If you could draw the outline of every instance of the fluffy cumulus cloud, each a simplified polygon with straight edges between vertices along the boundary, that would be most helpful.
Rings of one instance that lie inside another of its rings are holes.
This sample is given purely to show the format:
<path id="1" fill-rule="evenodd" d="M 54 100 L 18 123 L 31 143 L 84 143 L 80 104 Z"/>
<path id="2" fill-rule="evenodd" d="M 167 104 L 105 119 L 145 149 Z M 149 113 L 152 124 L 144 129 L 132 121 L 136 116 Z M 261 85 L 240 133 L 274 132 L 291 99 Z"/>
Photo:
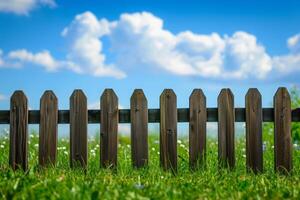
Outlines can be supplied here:
<path id="1" fill-rule="evenodd" d="M 64 60 L 57 60 L 51 56 L 50 52 L 45 50 L 41 52 L 32 53 L 24 49 L 10 52 L 5 60 L 3 57 L 2 52 L 0 52 L 0 65 L 9 61 L 14 60 L 18 61 L 20 65 L 26 63 L 30 63 L 42 66 L 49 71 L 55 71 L 61 69 L 68 69 L 78 73 L 96 76 L 106 76 L 118 78 L 124 78 L 128 69 L 133 67 L 142 69 L 146 73 L 148 69 L 160 71 L 162 73 L 167 72 L 176 75 L 223 79 L 264 79 L 268 78 L 270 74 L 279 76 L 283 76 L 299 70 L 300 62 L 300 34 L 293 36 L 287 40 L 287 46 L 290 52 L 285 55 L 280 55 L 272 56 L 268 54 L 265 48 L 257 39 L 254 35 L 243 31 L 238 31 L 230 35 L 219 35 L 218 33 L 204 34 L 200 34 L 187 30 L 175 34 L 164 28 L 163 20 L 150 13 L 146 12 L 127 14 L 129 13 L 122 14 L 118 20 L 114 21 L 110 21 L 106 19 L 98 19 L 92 12 L 86 12 L 76 16 L 72 22 L 62 31 L 62 37 L 65 39 L 68 49 Z"/>
<path id="2" fill-rule="evenodd" d="M 47 50 L 45 50 L 35 54 L 28 51 L 24 49 L 19 50 L 11 51 L 8 56 L 11 59 L 24 63 L 32 63 L 43 67 L 48 71 L 55 71 L 59 68 L 60 64 L 60 63 L 55 60 Z"/>
<path id="3" fill-rule="evenodd" d="M 0 12 L 9 12 L 21 15 L 26 15 L 35 8 L 41 6 L 55 7 L 56 5 L 55 0 L 0 0 Z"/>
<path id="4" fill-rule="evenodd" d="M 69 64 L 70 68 L 79 73 L 84 73 L 91 74 L 95 76 L 112 76 L 117 78 L 121 78 L 125 77 L 125 73 L 115 67 L 114 65 L 105 63 L 106 58 L 102 51 L 103 46 L 100 38 L 104 35 L 109 34 L 110 26 L 109 22 L 104 19 L 99 21 L 92 13 L 87 12 L 80 15 L 76 16 L 73 22 L 67 27 L 62 31 L 62 36 L 66 38 L 69 45 L 69 50 L 67 56 L 67 60 Z"/>

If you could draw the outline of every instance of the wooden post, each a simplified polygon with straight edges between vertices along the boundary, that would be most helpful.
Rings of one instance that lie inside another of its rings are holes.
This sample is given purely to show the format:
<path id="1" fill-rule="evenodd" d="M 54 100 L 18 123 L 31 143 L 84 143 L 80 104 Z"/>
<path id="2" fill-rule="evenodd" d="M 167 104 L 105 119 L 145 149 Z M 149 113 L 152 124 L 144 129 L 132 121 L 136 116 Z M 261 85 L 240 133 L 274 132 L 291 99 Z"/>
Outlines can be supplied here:
<path id="1" fill-rule="evenodd" d="M 206 149 L 206 125 L 207 119 L 206 102 L 206 98 L 201 89 L 194 89 L 189 99 L 189 160 L 191 169 L 195 169 L 196 168 L 203 163 L 205 159 Z"/>
<path id="2" fill-rule="evenodd" d="M 15 91 L 11 97 L 10 104 L 10 139 L 9 160 L 9 164 L 12 168 L 14 170 L 21 168 L 25 171 L 28 169 L 28 143 L 27 145 L 28 139 L 28 103 L 27 98 L 23 92 L 24 91 Z"/>
<path id="3" fill-rule="evenodd" d="M 43 166 L 50 165 L 55 165 L 56 161 L 57 149 L 57 133 L 58 111 L 58 103 L 57 98 L 53 92 L 54 91 L 46 91 L 41 98 L 40 103 L 40 115 L 39 138 L 39 165 Z"/>
<path id="4" fill-rule="evenodd" d="M 133 93 L 130 100 L 131 104 L 131 110 L 130 114 L 131 120 L 131 144 L 132 160 L 133 166 L 139 168 L 147 165 L 148 163 L 148 105 L 147 100 L 144 94 L 142 89 L 136 89 Z"/>
<path id="5" fill-rule="evenodd" d="M 111 168 L 116 168 L 117 164 L 117 160 L 118 138 L 118 98 L 115 93 L 112 89 L 105 89 L 101 97 L 101 112 L 100 141 L 100 164 L 102 167 Z"/>
<path id="6" fill-rule="evenodd" d="M 252 88 L 247 91 L 245 102 L 246 102 L 246 157 L 247 169 L 252 171 L 255 173 L 264 171 L 263 170 L 263 162 L 262 139 L 262 104 L 261 95 L 257 89 L 256 88 Z"/>
<path id="7" fill-rule="evenodd" d="M 173 173 L 177 172 L 177 106 L 177 101 L 176 94 L 170 89 L 165 89 L 160 97 L 160 163 L 163 169 L 166 170 L 171 169 Z"/>
<path id="8" fill-rule="evenodd" d="M 234 131 L 235 133 L 234 126 L 235 119 L 234 106 L 234 98 L 232 93 L 230 89 L 222 89 L 218 97 L 218 149 L 219 165 L 225 167 L 229 167 L 230 169 L 234 168 L 235 164 L 234 138 Z"/>
<path id="9" fill-rule="evenodd" d="M 78 167 L 82 167 L 86 169 L 87 165 L 87 155 L 88 157 L 87 148 L 87 126 L 88 122 L 87 107 L 87 99 L 83 91 L 81 90 L 74 90 L 74 91 L 70 98 L 70 164 L 71 168 Z"/>
<path id="10" fill-rule="evenodd" d="M 274 97 L 274 130 L 275 132 L 274 137 L 275 171 L 283 173 L 289 173 L 292 169 L 292 151 L 291 128 L 291 101 L 290 96 L 286 88 L 279 88 L 276 93 Z"/>

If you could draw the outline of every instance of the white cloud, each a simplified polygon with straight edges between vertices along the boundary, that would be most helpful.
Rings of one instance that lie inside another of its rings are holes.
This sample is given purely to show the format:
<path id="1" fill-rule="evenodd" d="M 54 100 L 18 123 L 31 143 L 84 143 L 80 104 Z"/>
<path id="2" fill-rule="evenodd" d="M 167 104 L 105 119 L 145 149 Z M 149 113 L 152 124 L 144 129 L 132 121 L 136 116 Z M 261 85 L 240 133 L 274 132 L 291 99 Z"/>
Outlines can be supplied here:
<path id="1" fill-rule="evenodd" d="M 6 100 L 7 98 L 5 95 L 1 94 L 0 95 L 0 101 Z"/>
<path id="2" fill-rule="evenodd" d="M 35 54 L 32 53 L 27 51 L 26 49 L 23 49 L 19 50 L 11 51 L 8 56 L 11 59 L 22 62 L 32 63 L 43 67 L 48 71 L 56 71 L 59 67 L 61 64 L 52 57 L 50 53 L 46 50 L 43 51 Z"/>
<path id="3" fill-rule="evenodd" d="M 9 12 L 14 13 L 20 15 L 26 15 L 35 8 L 41 6 L 55 7 L 56 5 L 55 0 L 0 0 L 0 12 Z"/>
<path id="4" fill-rule="evenodd" d="M 290 53 L 285 55 L 274 56 L 273 59 L 273 65 L 275 69 L 283 75 L 285 75 L 289 74 L 293 72 L 299 72 L 300 70 L 300 34 L 297 34 L 287 39 L 287 45 L 290 50 Z"/>
<path id="5" fill-rule="evenodd" d="M 76 16 L 72 22 L 62 32 L 62 36 L 65 40 L 68 47 L 67 53 L 64 60 L 58 60 L 53 57 L 49 51 L 45 50 L 40 52 L 34 53 L 24 49 L 10 52 L 7 57 L 3 56 L 0 50 L 0 66 L 5 66 L 9 64 L 18 66 L 30 63 L 44 67 L 48 71 L 55 71 L 59 69 L 68 69 L 80 74 L 86 74 L 94 76 L 105 76 L 119 78 L 124 78 L 129 68 L 136 68 L 141 69 L 143 73 L 147 73 L 149 69 L 158 71 L 161 73 L 168 72 L 176 75 L 187 76 L 191 76 L 229 80 L 238 79 L 264 79 L 285 76 L 296 71 L 300 71 L 300 34 L 293 36 L 287 40 L 287 45 L 290 51 L 287 55 L 270 56 L 267 52 L 264 46 L 259 42 L 255 36 L 249 33 L 241 31 L 237 31 L 231 35 L 226 35 L 222 36 L 217 33 L 205 34 L 194 33 L 188 30 L 175 34 L 163 27 L 163 20 L 150 13 L 146 12 L 127 14 L 129 13 L 122 14 L 118 20 L 114 21 L 110 21 L 106 19 L 98 19 L 92 12 L 85 12 Z M 104 47 L 104 37 L 107 39 Z M 109 63 L 106 57 L 110 56 Z"/>
<path id="6" fill-rule="evenodd" d="M 96 76 L 112 76 L 118 78 L 125 78 L 125 73 L 115 67 L 114 65 L 105 63 L 105 56 L 102 52 L 103 45 L 99 38 L 108 33 L 110 24 L 105 20 L 98 21 L 96 17 L 90 12 L 86 12 L 80 15 L 77 15 L 71 25 L 65 28 L 62 33 L 62 36 L 66 38 L 69 44 L 69 52 L 67 55 L 67 61 L 71 64 L 70 68 L 79 73 L 84 73 Z"/>
<path id="7" fill-rule="evenodd" d="M 112 44 L 112 50 L 118 57 L 118 65 L 129 66 L 150 66 L 165 70 L 178 75 L 188 75 L 214 78 L 242 78 L 253 77 L 264 78 L 271 69 L 271 58 L 265 51 L 264 47 L 257 42 L 255 36 L 245 32 L 239 31 L 230 36 L 221 37 L 218 33 L 213 33 L 209 35 L 197 34 L 190 31 L 179 32 L 178 34 L 174 34 L 163 28 L 163 20 L 149 13 L 143 11 L 142 13 L 126 14 L 121 15 L 120 20 L 110 23 L 112 24 L 109 36 Z"/>

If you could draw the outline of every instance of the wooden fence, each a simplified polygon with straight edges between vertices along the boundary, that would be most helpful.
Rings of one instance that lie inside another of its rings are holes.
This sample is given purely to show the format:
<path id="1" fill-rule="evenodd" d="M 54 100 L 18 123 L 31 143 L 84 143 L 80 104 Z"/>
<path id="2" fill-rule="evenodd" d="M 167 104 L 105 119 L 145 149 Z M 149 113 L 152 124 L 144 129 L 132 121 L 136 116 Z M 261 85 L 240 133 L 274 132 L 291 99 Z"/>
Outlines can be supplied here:
<path id="1" fill-rule="evenodd" d="M 13 170 L 20 168 L 28 170 L 28 124 L 39 124 L 39 165 L 46 166 L 50 164 L 55 165 L 57 154 L 57 125 L 70 123 L 70 166 L 86 168 L 88 155 L 87 127 L 89 123 L 100 123 L 100 167 L 116 168 L 117 164 L 118 123 L 131 123 L 131 147 L 133 167 L 139 168 L 148 165 L 148 123 L 160 123 L 160 164 L 163 169 L 177 172 L 177 122 L 189 122 L 189 159 L 191 170 L 205 162 L 206 142 L 206 122 L 218 122 L 218 158 L 220 167 L 235 168 L 235 148 L 234 144 L 235 128 L 235 122 L 246 122 L 246 169 L 256 172 L 262 172 L 263 166 L 262 122 L 274 122 L 274 139 L 275 171 L 282 172 L 290 172 L 292 168 L 291 122 L 300 122 L 300 109 L 291 110 L 291 103 L 290 96 L 286 88 L 279 88 L 274 97 L 274 108 L 262 108 L 261 95 L 257 89 L 252 88 L 247 91 L 245 99 L 245 108 L 234 108 L 234 97 L 230 89 L 222 89 L 218 97 L 218 108 L 206 108 L 206 98 L 201 89 L 195 89 L 189 99 L 189 108 L 177 108 L 176 94 L 170 89 L 165 89 L 160 96 L 160 109 L 148 109 L 147 99 L 141 89 L 134 90 L 130 100 L 130 109 L 118 109 L 118 98 L 112 89 L 105 89 L 99 102 L 101 106 L 100 110 L 88 110 L 86 97 L 82 90 L 75 90 L 70 98 L 70 110 L 58 110 L 58 101 L 53 91 L 46 91 L 40 99 L 40 110 L 28 110 L 28 101 L 23 91 L 15 91 L 11 98 L 10 110 L 0 112 L 0 124 L 10 124 L 10 138 L 9 163 Z"/>

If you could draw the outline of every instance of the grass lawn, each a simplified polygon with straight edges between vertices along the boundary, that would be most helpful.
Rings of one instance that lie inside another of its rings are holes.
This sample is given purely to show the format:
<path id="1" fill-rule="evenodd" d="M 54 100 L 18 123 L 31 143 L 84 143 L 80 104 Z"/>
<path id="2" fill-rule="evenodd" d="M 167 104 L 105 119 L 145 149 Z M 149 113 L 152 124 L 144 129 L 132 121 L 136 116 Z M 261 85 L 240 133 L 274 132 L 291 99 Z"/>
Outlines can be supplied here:
<path id="1" fill-rule="evenodd" d="M 1 168 L 0 179 L 0 196 L 4 199 L 81 199 L 230 199 L 280 199 L 284 198 L 295 199 L 300 199 L 300 157 L 300 152 L 295 144 L 293 153 L 294 165 L 294 170 L 292 175 L 288 176 L 282 176 L 274 173 L 273 166 L 273 142 L 272 135 L 268 133 L 264 133 L 264 174 L 256 175 L 250 173 L 246 173 L 245 166 L 245 140 L 241 138 L 236 139 L 236 167 L 234 171 L 218 170 L 217 165 L 217 141 L 214 139 L 208 139 L 207 148 L 207 166 L 194 172 L 190 171 L 188 165 L 188 141 L 184 138 L 178 139 L 178 147 L 179 161 L 178 175 L 175 176 L 168 172 L 162 171 L 159 166 L 159 151 L 158 134 L 149 136 L 149 154 L 150 158 L 149 167 L 141 170 L 133 170 L 131 164 L 130 139 L 126 137 L 119 137 L 118 162 L 118 167 L 117 172 L 99 168 L 99 139 L 89 139 L 89 155 L 88 170 L 86 174 L 79 169 L 73 170 L 69 168 L 68 139 L 60 139 L 58 145 L 58 160 L 56 168 L 41 169 L 37 166 L 38 156 L 38 138 L 36 134 L 30 134 L 30 144 L 29 163 L 30 169 L 26 174 L 21 171 L 13 172 L 8 168 L 8 155 L 9 141 L 7 136 L 2 136 L 0 140 L 0 164 Z"/>

